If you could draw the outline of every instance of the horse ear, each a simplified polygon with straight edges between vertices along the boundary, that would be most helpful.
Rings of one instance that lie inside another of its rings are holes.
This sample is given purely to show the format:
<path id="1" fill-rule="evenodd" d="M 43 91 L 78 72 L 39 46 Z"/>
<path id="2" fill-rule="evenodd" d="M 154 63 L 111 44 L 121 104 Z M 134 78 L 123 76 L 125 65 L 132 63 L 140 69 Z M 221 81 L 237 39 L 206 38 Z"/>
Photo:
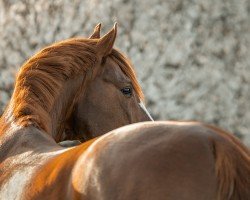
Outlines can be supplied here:
<path id="1" fill-rule="evenodd" d="M 103 56 L 104 57 L 110 54 L 113 48 L 114 43 L 116 38 L 117 32 L 117 23 L 115 23 L 113 28 L 105 35 L 101 38 L 99 40 L 97 44 L 97 47 L 99 55 Z"/>
<path id="2" fill-rule="evenodd" d="M 100 35 L 101 23 L 97 24 L 99 25 L 96 25 L 93 32 L 89 38 L 90 39 L 99 39 L 100 37 Z"/>

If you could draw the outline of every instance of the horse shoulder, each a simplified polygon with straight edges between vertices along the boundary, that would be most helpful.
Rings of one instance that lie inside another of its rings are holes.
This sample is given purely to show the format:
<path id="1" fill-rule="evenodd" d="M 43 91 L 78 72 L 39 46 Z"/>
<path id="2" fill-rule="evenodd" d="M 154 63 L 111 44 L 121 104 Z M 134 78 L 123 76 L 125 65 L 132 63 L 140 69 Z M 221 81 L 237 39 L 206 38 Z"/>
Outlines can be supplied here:
<path id="1" fill-rule="evenodd" d="M 40 168 L 36 171 L 27 187 L 26 191 L 24 195 L 26 197 L 23 199 L 61 199 L 59 200 L 66 199 L 73 199 L 75 194 L 72 188 L 72 171 L 77 161 L 81 155 L 85 153 L 86 149 L 92 144 L 95 139 L 90 141 L 76 147 L 64 149 L 63 152 L 55 155 L 44 164 L 40 166 Z"/>

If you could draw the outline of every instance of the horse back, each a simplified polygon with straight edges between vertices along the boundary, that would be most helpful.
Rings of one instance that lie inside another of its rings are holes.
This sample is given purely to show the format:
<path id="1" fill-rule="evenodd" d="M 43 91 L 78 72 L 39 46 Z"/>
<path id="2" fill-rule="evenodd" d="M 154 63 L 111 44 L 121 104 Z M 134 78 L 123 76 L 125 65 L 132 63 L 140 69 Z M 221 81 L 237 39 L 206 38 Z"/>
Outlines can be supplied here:
<path id="1" fill-rule="evenodd" d="M 228 133 L 221 133 L 222 131 L 199 123 L 159 122 L 154 123 L 141 123 L 115 130 L 100 139 L 91 147 L 95 150 L 78 163 L 87 162 L 86 158 L 91 158 L 91 171 L 86 170 L 81 173 L 84 179 L 81 184 L 74 184 L 74 192 L 80 196 L 89 199 L 116 199 L 123 200 L 128 199 L 149 200 L 158 199 L 171 200 L 178 199 L 183 200 L 204 199 L 249 199 L 249 193 L 249 154 L 248 150 L 236 139 L 232 136 L 227 137 Z"/>

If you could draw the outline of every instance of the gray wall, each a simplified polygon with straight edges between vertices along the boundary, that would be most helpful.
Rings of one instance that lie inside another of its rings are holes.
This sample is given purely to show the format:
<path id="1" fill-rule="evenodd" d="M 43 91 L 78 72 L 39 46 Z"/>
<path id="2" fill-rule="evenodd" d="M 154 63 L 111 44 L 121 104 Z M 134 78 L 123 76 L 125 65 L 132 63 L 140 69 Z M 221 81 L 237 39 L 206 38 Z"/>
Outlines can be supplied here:
<path id="1" fill-rule="evenodd" d="M 0 111 L 6 104 L 10 97 L 16 72 L 22 63 L 39 49 L 53 42 L 75 36 L 88 36 L 95 24 L 102 22 L 104 31 L 108 30 L 116 20 L 119 25 L 119 32 L 116 45 L 131 58 L 144 91 L 149 109 L 156 119 L 167 120 L 173 119 L 182 120 L 198 120 L 216 124 L 233 132 L 244 140 L 244 142 L 250 144 L 250 31 L 250 0 L 244 0 L 148 0 L 98 0 L 84 1 L 76 0 L 72 1 L 60 0 L 51 1 L 43 0 L 28 0 L 24 1 L 6 0 L 0 0 Z"/>

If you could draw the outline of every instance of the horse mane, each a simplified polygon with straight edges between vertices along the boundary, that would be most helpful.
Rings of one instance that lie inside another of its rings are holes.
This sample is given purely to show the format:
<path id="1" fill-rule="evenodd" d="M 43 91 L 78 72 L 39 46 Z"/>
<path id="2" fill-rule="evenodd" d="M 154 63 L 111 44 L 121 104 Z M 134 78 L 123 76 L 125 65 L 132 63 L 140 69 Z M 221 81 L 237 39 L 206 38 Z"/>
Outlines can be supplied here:
<path id="1" fill-rule="evenodd" d="M 250 150 L 246 147 L 235 137 L 233 135 L 214 126 L 205 124 L 205 126 L 213 130 L 225 140 L 214 141 L 215 164 L 215 168 L 217 176 L 218 184 L 218 199 L 226 199 L 230 200 L 237 199 L 248 199 L 250 196 L 250 188 L 249 190 L 250 182 Z"/>
<path id="2" fill-rule="evenodd" d="M 49 125 L 51 120 L 50 113 L 54 105 L 54 102 L 60 93 L 65 81 L 78 75 L 83 75 L 97 63 L 97 53 L 98 49 L 95 48 L 98 40 L 96 39 L 91 39 L 73 38 L 53 44 L 43 49 L 32 57 L 25 63 L 22 66 L 17 76 L 13 94 L 9 104 L 2 117 L 5 123 L 14 121 L 21 126 L 26 126 L 33 125 L 42 130 L 49 132 L 48 123 Z M 131 80 L 134 88 L 139 97 L 143 99 L 143 93 L 138 83 L 132 66 L 127 58 L 117 50 L 113 49 L 109 57 L 115 61 L 119 65 L 122 70 Z"/>

